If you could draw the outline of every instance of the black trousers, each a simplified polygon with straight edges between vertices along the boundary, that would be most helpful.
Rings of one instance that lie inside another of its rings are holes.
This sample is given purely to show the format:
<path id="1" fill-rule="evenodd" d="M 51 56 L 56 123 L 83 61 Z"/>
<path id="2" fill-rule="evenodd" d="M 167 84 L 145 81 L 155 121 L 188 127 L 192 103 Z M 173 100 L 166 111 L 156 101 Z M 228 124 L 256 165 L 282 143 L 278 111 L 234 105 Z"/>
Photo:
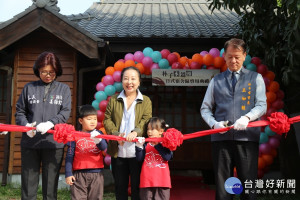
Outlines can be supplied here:
<path id="1" fill-rule="evenodd" d="M 37 193 L 39 181 L 40 168 L 42 164 L 42 184 L 43 200 L 57 200 L 57 189 L 58 183 L 59 173 L 62 163 L 63 158 L 64 150 L 63 148 L 59 149 L 32 149 L 21 147 L 21 159 L 22 165 L 21 180 L 22 196 L 22 200 L 37 200 Z"/>
<path id="2" fill-rule="evenodd" d="M 129 177 L 130 175 L 131 191 L 131 199 L 134 200 L 139 200 L 139 189 L 140 179 L 141 165 L 142 163 L 137 161 L 136 158 L 124 158 L 116 157 L 118 158 L 113 158 L 111 159 L 112 171 L 115 183 L 115 190 L 116 200 L 127 200 L 128 198 L 128 191 Z"/>
<path id="3" fill-rule="evenodd" d="M 258 156 L 259 152 L 259 142 L 239 141 L 219 141 L 217 142 L 212 142 L 212 153 L 214 169 L 216 185 L 216 200 L 225 200 L 232 199 L 234 196 L 226 192 L 224 184 L 227 179 L 234 176 L 234 167 L 236 167 L 238 177 L 242 184 L 244 188 L 245 184 L 245 181 L 252 181 L 253 188 L 254 188 L 257 177 Z M 244 194 L 245 188 L 244 189 L 240 196 L 242 200 L 250 199 L 252 200 L 256 199 L 256 194 L 249 192 L 249 194 Z"/>

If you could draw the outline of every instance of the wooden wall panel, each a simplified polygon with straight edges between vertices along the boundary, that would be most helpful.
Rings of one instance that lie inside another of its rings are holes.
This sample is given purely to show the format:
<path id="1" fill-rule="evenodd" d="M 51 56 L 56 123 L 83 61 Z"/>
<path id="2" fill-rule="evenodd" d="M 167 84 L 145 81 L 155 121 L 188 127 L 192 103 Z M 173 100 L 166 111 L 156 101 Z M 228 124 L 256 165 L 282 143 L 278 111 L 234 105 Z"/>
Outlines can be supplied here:
<path id="1" fill-rule="evenodd" d="M 29 82 L 34 81 L 39 79 L 33 74 L 33 65 L 39 54 L 45 51 L 50 51 L 55 53 L 59 58 L 61 62 L 63 69 L 63 75 L 56 80 L 66 84 L 70 86 L 71 90 L 72 97 L 72 111 L 68 123 L 75 125 L 76 120 L 76 100 L 77 74 L 76 51 L 71 47 L 43 29 L 38 29 L 38 30 L 27 36 L 18 43 L 18 48 L 16 52 L 14 64 L 14 82 L 13 101 L 12 122 L 15 123 L 15 106 L 21 92 L 24 86 Z M 20 144 L 22 133 L 16 132 L 11 134 L 10 152 L 9 169 L 9 174 L 16 173 L 21 173 L 21 151 Z M 62 167 L 62 172 L 64 171 L 64 167 Z M 0 156 L 0 164 L 2 158 Z M 1 138 L 0 140 L 0 146 L 1 144 Z"/>

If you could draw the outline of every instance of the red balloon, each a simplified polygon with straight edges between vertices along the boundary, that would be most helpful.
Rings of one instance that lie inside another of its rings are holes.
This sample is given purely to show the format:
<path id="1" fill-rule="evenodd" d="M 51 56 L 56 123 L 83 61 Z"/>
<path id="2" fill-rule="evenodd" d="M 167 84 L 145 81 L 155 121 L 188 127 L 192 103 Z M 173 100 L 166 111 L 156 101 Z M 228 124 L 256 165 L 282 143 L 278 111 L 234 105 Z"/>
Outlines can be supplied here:
<path id="1" fill-rule="evenodd" d="M 251 63 L 256 64 L 254 65 L 259 66 L 261 63 L 261 59 L 258 57 L 252 57 L 251 59 Z"/>
<path id="2" fill-rule="evenodd" d="M 208 66 L 207 65 L 206 69 L 217 69 L 212 65 Z"/>
<path id="3" fill-rule="evenodd" d="M 276 109 L 271 107 L 272 108 L 268 108 L 267 111 L 266 115 L 269 116 L 274 112 L 278 111 Z"/>
<path id="4" fill-rule="evenodd" d="M 282 90 L 278 90 L 276 93 L 277 100 L 278 99 L 283 99 L 284 97 L 284 92 Z"/>
<path id="5" fill-rule="evenodd" d="M 173 63 L 171 68 L 174 69 L 182 69 L 183 67 L 179 62 L 175 62 Z"/>
<path id="6" fill-rule="evenodd" d="M 97 119 L 100 123 L 101 122 L 104 120 L 104 112 L 100 111 L 102 110 L 97 110 Z"/>
<path id="7" fill-rule="evenodd" d="M 103 127 L 103 123 L 101 122 L 97 122 L 96 130 L 97 128 L 98 130 Z"/>
<path id="8" fill-rule="evenodd" d="M 258 169 L 258 179 L 261 179 L 264 175 L 264 171 L 260 169 Z"/>
<path id="9" fill-rule="evenodd" d="M 268 69 L 266 65 L 262 64 L 258 65 L 256 65 L 257 67 L 257 72 L 261 74 L 263 77 L 268 71 Z"/>
<path id="10" fill-rule="evenodd" d="M 173 63 L 178 61 L 178 58 L 176 54 L 172 53 L 171 53 L 167 56 L 167 60 L 168 60 L 170 65 L 174 64 Z"/>
<path id="11" fill-rule="evenodd" d="M 266 165 L 271 165 L 273 162 L 273 157 L 271 155 L 267 154 L 264 154 L 261 156 L 264 161 Z"/>
<path id="12" fill-rule="evenodd" d="M 192 69 L 201 69 L 201 65 L 197 62 L 193 62 L 195 61 L 191 62 L 190 67 Z"/>
<path id="13" fill-rule="evenodd" d="M 99 107 L 102 112 L 105 112 L 106 110 L 106 109 L 108 102 L 107 100 L 103 100 L 99 103 Z"/>
<path id="14" fill-rule="evenodd" d="M 162 56 L 162 58 L 167 59 L 168 56 L 171 52 L 167 49 L 162 49 L 164 50 L 160 50 L 162 51 L 160 52 Z"/>
<path id="15" fill-rule="evenodd" d="M 265 84 L 266 87 L 268 87 L 270 83 L 270 81 L 267 77 L 263 77 Z"/>

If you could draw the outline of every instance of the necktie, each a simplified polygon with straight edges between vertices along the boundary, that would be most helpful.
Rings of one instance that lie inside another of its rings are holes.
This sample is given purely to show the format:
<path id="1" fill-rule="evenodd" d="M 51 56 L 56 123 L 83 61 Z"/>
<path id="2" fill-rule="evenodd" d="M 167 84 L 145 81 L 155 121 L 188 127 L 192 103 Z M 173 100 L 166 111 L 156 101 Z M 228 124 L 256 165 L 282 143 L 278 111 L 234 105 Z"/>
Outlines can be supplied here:
<path id="1" fill-rule="evenodd" d="M 235 90 L 235 86 L 237 81 L 236 76 L 236 72 L 232 72 L 232 82 L 233 92 Z"/>

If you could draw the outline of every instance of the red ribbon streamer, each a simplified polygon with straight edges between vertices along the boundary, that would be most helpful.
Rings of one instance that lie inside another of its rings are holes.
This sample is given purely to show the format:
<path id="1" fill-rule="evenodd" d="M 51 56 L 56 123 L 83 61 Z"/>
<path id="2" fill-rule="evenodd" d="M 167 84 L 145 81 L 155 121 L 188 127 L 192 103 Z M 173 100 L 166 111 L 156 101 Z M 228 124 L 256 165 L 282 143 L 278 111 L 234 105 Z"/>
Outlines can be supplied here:
<path id="1" fill-rule="evenodd" d="M 217 129 L 206 130 L 183 135 L 181 132 L 173 128 L 168 129 L 167 131 L 162 134 L 165 135 L 161 138 L 146 138 L 145 141 L 148 142 L 162 142 L 163 146 L 168 148 L 173 151 L 182 144 L 183 140 L 191 139 L 193 138 L 200 137 L 217 133 L 227 131 L 233 128 L 233 126 L 229 127 Z M 269 125 L 271 130 L 276 133 L 280 135 L 287 133 L 290 129 L 290 124 L 292 124 L 300 121 L 300 115 L 292 118 L 288 118 L 284 113 L 280 112 L 275 112 L 266 120 L 262 120 L 249 123 L 247 127 L 256 127 L 265 126 Z M 66 143 L 70 141 L 74 141 L 76 137 L 90 137 L 90 134 L 85 132 L 75 131 L 74 126 L 67 124 L 56 124 L 54 130 L 49 130 L 48 133 L 52 133 L 55 140 L 60 143 Z M 26 132 L 35 129 L 35 127 L 30 127 L 14 125 L 0 124 L 0 132 L 4 131 L 15 132 Z M 118 136 L 112 135 L 98 135 L 97 138 L 102 138 L 108 140 L 126 141 L 126 138 Z M 136 138 L 133 142 L 137 142 Z"/>

